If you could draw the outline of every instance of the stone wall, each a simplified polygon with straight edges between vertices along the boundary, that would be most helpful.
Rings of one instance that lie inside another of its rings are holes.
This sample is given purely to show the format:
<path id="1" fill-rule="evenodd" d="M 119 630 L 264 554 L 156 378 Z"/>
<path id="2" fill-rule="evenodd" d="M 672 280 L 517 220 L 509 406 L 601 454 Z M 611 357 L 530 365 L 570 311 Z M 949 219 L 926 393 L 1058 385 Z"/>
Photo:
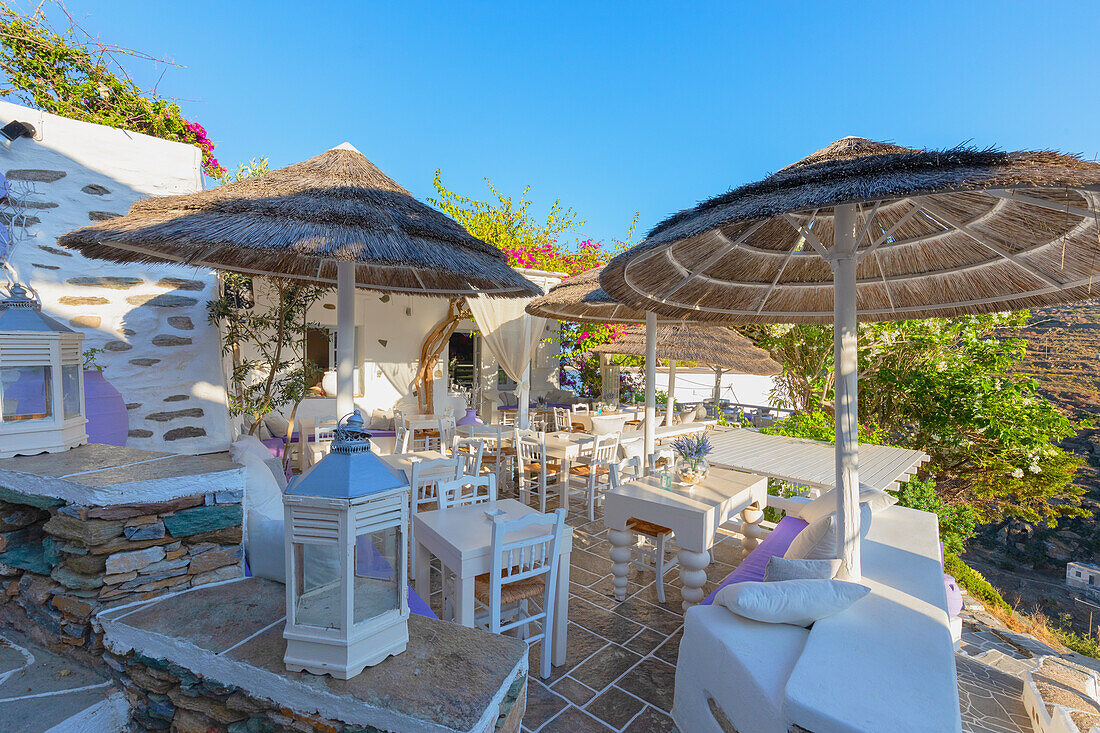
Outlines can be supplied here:
<path id="1" fill-rule="evenodd" d="M 5 618 L 32 632 L 42 643 L 54 646 L 59 644 L 97 654 L 102 648 L 89 623 L 94 613 L 105 607 L 145 599 L 199 585 L 242 577 L 242 494 L 240 490 L 195 495 L 157 503 L 83 506 L 48 497 L 26 495 L 0 488 L 0 598 Z"/>
<path id="2" fill-rule="evenodd" d="M 0 200 L 0 225 L 8 225 L 13 236 L 9 261 L 21 282 L 32 287 L 41 297 L 44 311 L 85 335 L 85 346 L 104 349 L 98 360 L 108 381 L 122 392 L 130 417 L 128 446 L 188 454 L 224 450 L 230 439 L 218 330 L 206 321 L 206 303 L 217 295 L 217 280 L 213 272 L 196 268 L 112 263 L 90 259 L 56 246 L 57 237 L 75 228 L 126 213 L 133 202 L 150 195 L 186 194 L 203 188 L 201 153 L 197 147 L 59 117 L 0 101 L 0 125 L 16 119 L 34 124 L 38 133 L 34 139 L 21 138 L 0 153 L 0 172 L 6 176 L 9 190 Z"/>
<path id="3" fill-rule="evenodd" d="M 124 691 L 133 711 L 132 723 L 138 731 L 226 731 L 230 733 L 309 733 L 316 731 L 327 733 L 362 733 L 379 731 L 375 728 L 364 729 L 291 709 L 273 701 L 252 697 L 240 688 L 206 678 L 167 660 L 150 658 L 137 652 L 118 655 L 108 650 L 104 655 L 105 662 Z M 496 733 L 514 733 L 519 730 L 526 700 L 526 676 L 514 682 L 503 703 L 495 728 Z"/>

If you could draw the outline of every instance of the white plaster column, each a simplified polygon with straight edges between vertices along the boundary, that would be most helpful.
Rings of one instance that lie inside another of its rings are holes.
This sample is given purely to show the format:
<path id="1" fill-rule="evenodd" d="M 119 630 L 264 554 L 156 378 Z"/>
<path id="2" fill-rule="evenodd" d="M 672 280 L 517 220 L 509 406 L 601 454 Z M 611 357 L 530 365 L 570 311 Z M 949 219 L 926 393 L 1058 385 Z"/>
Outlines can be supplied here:
<path id="1" fill-rule="evenodd" d="M 644 449 L 643 462 L 643 469 L 648 465 L 649 457 L 655 450 L 655 434 L 656 412 L 655 394 L 656 382 L 655 370 L 656 364 L 656 314 L 647 311 L 646 318 L 646 347 L 645 370 L 645 412 L 643 445 Z"/>
<path id="2" fill-rule="evenodd" d="M 351 412 L 354 406 L 354 385 L 353 380 L 355 356 L 355 345 L 354 332 L 356 319 L 355 308 L 355 262 L 338 262 L 337 269 L 337 385 L 336 415 L 338 419 Z"/>

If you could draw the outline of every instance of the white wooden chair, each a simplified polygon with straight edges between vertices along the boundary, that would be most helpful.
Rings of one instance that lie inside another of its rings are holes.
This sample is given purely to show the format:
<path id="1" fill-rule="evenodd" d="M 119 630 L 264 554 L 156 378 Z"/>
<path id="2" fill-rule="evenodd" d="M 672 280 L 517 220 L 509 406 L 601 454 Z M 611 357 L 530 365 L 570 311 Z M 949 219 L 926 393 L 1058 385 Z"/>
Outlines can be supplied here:
<path id="1" fill-rule="evenodd" d="M 465 476 L 479 476 L 482 471 L 482 463 L 486 443 L 483 439 L 463 437 L 455 435 L 451 440 L 450 455 L 459 461 L 459 474 Z"/>
<path id="2" fill-rule="evenodd" d="M 545 679 L 551 675 L 553 615 L 559 564 L 559 547 L 564 535 L 565 511 L 559 508 L 552 514 L 530 514 L 515 520 L 495 520 L 492 528 L 490 573 L 475 577 L 474 585 L 475 608 L 482 613 L 475 613 L 475 623 L 493 633 L 501 634 L 515 630 L 529 644 L 542 641 L 540 676 Z M 533 537 L 529 535 L 530 528 L 541 528 Z M 532 624 L 539 627 L 537 633 L 530 633 Z M 542 605 L 532 609 L 532 603 Z"/>
<path id="3" fill-rule="evenodd" d="M 410 444 L 410 435 L 408 430 L 404 425 L 395 423 L 395 444 L 394 453 L 400 454 L 409 452 Z"/>
<path id="4" fill-rule="evenodd" d="M 572 423 L 569 411 L 563 408 L 553 408 L 553 430 L 568 432 L 572 431 Z"/>
<path id="5" fill-rule="evenodd" d="M 467 428 L 470 437 L 483 441 L 485 448 L 482 459 L 482 473 L 493 473 L 496 477 L 498 486 L 504 488 L 510 485 L 514 469 L 514 460 L 515 452 L 513 448 L 505 445 L 504 427 L 499 424 L 494 425 L 472 425 Z"/>
<path id="6" fill-rule="evenodd" d="M 504 426 L 515 426 L 518 414 L 518 409 L 505 409 L 500 411 L 499 412 L 499 423 Z"/>
<path id="7" fill-rule="evenodd" d="M 455 417 L 452 415 L 446 415 L 438 420 L 439 445 L 438 450 L 445 452 L 452 444 L 457 430 Z"/>
<path id="8" fill-rule="evenodd" d="M 571 406 L 571 410 L 573 414 L 590 414 L 590 406 L 586 403 L 576 403 Z"/>
<path id="9" fill-rule="evenodd" d="M 532 493 L 538 495 L 540 512 L 545 513 L 548 495 L 560 496 L 561 489 L 551 492 L 551 486 L 557 486 L 561 475 L 561 467 L 559 462 L 550 460 L 546 454 L 545 434 L 525 435 L 530 432 L 516 429 L 514 436 L 514 446 L 516 451 L 518 486 L 521 501 L 529 504 Z"/>
<path id="10" fill-rule="evenodd" d="M 674 537 L 673 531 L 669 528 L 636 518 L 632 518 L 627 521 L 627 530 L 638 534 L 639 541 L 631 547 L 631 564 L 654 572 L 656 576 L 656 592 L 659 603 L 665 603 L 664 577 L 669 571 L 678 566 L 678 558 L 669 559 L 668 555 L 672 548 L 671 543 Z M 621 485 L 621 468 L 613 463 L 610 474 L 611 484 L 614 489 Z"/>
<path id="11" fill-rule="evenodd" d="M 664 447 L 656 447 L 653 453 L 647 455 L 647 469 L 648 475 L 653 475 L 667 468 L 672 471 L 674 460 L 674 450 L 670 447 L 666 446 Z"/>
<path id="12" fill-rule="evenodd" d="M 610 478 L 611 467 L 618 462 L 619 452 L 619 433 L 605 435 L 599 435 L 581 449 L 581 453 L 571 465 L 568 480 L 568 490 L 572 493 L 583 493 L 587 504 L 589 521 L 595 521 L 595 507 L 597 500 L 602 498 L 602 493 L 611 487 Z"/>
<path id="13" fill-rule="evenodd" d="M 452 508 L 486 503 L 490 504 L 495 502 L 497 498 L 496 481 L 494 475 L 480 476 L 465 475 L 453 480 L 441 482 L 437 486 L 439 501 L 439 507 L 441 511 L 446 511 Z"/>
<path id="14" fill-rule="evenodd" d="M 409 530 L 409 546 L 415 548 L 414 523 L 411 518 L 421 511 L 432 511 L 438 509 L 438 483 L 454 480 L 459 477 L 459 460 L 452 458 L 417 461 L 412 464 L 410 482 L 410 504 L 411 514 Z M 410 578 L 415 576 L 415 563 L 410 563 Z"/>

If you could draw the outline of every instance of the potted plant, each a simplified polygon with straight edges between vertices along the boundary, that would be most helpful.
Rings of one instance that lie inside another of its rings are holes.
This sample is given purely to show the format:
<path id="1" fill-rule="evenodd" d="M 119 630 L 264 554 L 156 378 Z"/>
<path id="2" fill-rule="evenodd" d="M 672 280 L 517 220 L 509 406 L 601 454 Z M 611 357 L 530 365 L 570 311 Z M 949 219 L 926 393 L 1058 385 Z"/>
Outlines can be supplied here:
<path id="1" fill-rule="evenodd" d="M 710 468 L 706 458 L 713 448 L 705 434 L 682 436 L 674 442 L 672 447 L 676 457 L 675 464 L 675 471 L 678 478 L 682 483 L 698 484 L 705 480 Z"/>
<path id="2" fill-rule="evenodd" d="M 87 422 L 85 427 L 89 443 L 123 446 L 128 442 L 129 420 L 124 398 L 117 388 L 110 384 L 103 375 L 104 367 L 97 362 L 96 356 L 104 350 L 92 347 L 84 351 L 83 376 L 85 415 Z"/>

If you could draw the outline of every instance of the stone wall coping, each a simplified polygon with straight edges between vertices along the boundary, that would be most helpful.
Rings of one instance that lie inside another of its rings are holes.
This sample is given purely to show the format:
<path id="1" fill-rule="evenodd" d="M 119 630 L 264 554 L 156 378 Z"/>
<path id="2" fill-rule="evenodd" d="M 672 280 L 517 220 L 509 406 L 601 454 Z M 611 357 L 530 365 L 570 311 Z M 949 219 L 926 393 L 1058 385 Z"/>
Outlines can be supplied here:
<path id="1" fill-rule="evenodd" d="M 198 494 L 239 489 L 243 486 L 243 468 L 232 462 L 227 453 L 185 455 L 98 444 L 88 444 L 64 452 L 0 459 L 0 488 L 31 497 L 47 497 L 69 503 L 88 506 L 105 506 L 161 502 Z"/>
<path id="2" fill-rule="evenodd" d="M 149 658 L 168 661 L 222 685 L 234 686 L 250 697 L 270 701 L 299 712 L 357 726 L 414 732 L 492 731 L 510 686 L 529 671 L 526 641 L 413 615 L 409 620 L 409 649 L 347 681 L 286 670 L 282 663 L 285 586 L 255 577 L 203 586 L 161 598 L 106 610 L 97 615 L 107 649 L 118 656 L 134 652 Z M 185 616 L 196 623 L 181 623 Z"/>

